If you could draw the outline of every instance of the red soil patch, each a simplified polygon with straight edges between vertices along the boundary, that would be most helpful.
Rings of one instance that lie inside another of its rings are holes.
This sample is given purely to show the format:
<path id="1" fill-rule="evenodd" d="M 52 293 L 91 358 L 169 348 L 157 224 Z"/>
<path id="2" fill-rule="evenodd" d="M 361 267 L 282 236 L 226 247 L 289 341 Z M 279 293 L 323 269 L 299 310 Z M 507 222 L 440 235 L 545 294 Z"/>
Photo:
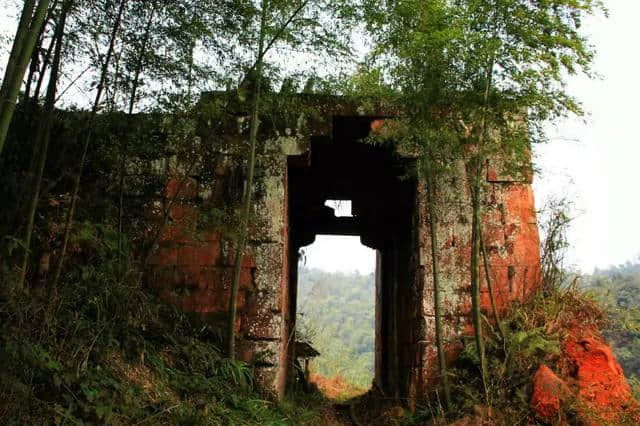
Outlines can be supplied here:
<path id="1" fill-rule="evenodd" d="M 366 389 L 360 388 L 345 381 L 339 374 L 332 377 L 328 378 L 316 373 L 312 373 L 310 376 L 309 381 L 317 386 L 325 396 L 331 399 L 348 399 L 359 396 L 366 393 Z"/>
<path id="2" fill-rule="evenodd" d="M 558 416 L 560 412 L 562 400 L 568 398 L 571 393 L 566 383 L 561 379 L 549 368 L 543 363 L 535 374 L 533 380 L 533 392 L 531 404 L 540 417 L 547 419 L 552 419 Z"/>
<path id="3" fill-rule="evenodd" d="M 564 354 L 575 365 L 578 390 L 577 397 L 580 402 L 584 403 L 588 410 L 592 410 L 596 416 L 608 422 L 617 422 L 625 415 L 632 413 L 634 418 L 640 423 L 639 406 L 633 398 L 630 387 L 626 380 L 622 369 L 610 348 L 601 337 L 590 333 L 581 336 L 580 330 L 575 329 L 571 334 L 564 347 Z"/>
<path id="4" fill-rule="evenodd" d="M 563 374 L 559 377 L 545 365 L 540 366 L 534 377 L 533 384 L 534 389 L 531 404 L 541 418 L 549 420 L 561 416 L 561 403 L 574 403 L 574 408 L 583 424 L 590 425 L 618 424 L 622 422 L 640 424 L 640 405 L 634 399 L 629 385 L 626 380 L 622 369 L 609 346 L 596 331 L 589 327 L 581 328 L 577 326 L 571 329 L 564 344 L 560 366 Z"/>

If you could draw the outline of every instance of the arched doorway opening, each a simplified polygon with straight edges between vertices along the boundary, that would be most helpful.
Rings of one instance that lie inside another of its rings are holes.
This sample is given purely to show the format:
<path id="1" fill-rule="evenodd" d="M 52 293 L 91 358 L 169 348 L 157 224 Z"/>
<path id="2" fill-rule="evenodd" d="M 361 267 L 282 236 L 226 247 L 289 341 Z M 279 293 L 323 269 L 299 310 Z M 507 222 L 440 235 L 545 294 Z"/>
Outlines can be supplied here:
<path id="1" fill-rule="evenodd" d="M 304 372 L 306 379 L 317 386 L 326 396 L 336 399 L 354 397 L 367 391 L 372 384 L 374 376 L 375 338 L 375 273 L 376 251 L 361 244 L 359 236 L 318 235 L 312 244 L 301 248 L 298 266 L 296 340 L 302 347 L 302 353 L 296 353 L 302 369 L 309 366 Z M 351 202 L 344 200 L 329 200 L 324 204 L 333 209 L 335 217 L 351 217 Z M 312 358 L 308 358 L 308 345 L 318 352 L 311 352 Z"/>
<path id="2" fill-rule="evenodd" d="M 415 223 L 416 199 L 416 179 L 412 172 L 415 168 L 413 162 L 397 156 L 392 146 L 367 144 L 361 140 L 369 134 L 373 117 L 334 117 L 331 138 L 316 138 L 312 140 L 310 152 L 300 157 L 290 157 L 288 169 L 289 228 L 289 274 L 287 294 L 288 308 L 285 313 L 285 332 L 294 336 L 297 309 L 299 273 L 298 264 L 300 249 L 313 243 L 318 235 L 338 235 L 358 237 L 362 244 L 376 251 L 374 309 L 375 348 L 374 353 L 374 384 L 390 395 L 404 395 L 409 391 L 405 388 L 415 362 L 406 347 L 413 344 L 415 331 L 411 325 L 420 316 L 419 307 L 413 305 L 417 297 L 413 297 L 412 290 L 415 281 L 417 236 Z M 327 200 L 351 200 L 350 215 L 336 215 L 335 209 L 326 205 Z M 291 344 L 287 349 L 290 382 L 294 377 L 295 347 Z"/>

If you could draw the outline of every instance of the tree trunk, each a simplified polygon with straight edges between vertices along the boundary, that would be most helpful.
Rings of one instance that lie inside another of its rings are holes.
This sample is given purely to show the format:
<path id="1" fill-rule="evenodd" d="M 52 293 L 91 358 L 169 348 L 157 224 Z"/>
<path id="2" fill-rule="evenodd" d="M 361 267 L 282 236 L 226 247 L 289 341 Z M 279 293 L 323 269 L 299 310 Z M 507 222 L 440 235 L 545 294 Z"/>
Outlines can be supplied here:
<path id="1" fill-rule="evenodd" d="M 471 183 L 472 213 L 472 242 L 471 265 L 471 287 L 472 317 L 477 353 L 479 359 L 483 384 L 488 404 L 489 402 L 487 369 L 481 319 L 479 269 L 479 264 L 482 240 L 481 227 L 481 208 L 480 201 L 482 186 L 482 173 L 485 160 L 485 150 L 488 137 L 488 130 L 487 119 L 489 104 L 489 96 L 492 85 L 492 76 L 494 64 L 493 54 L 488 63 L 485 76 L 485 88 L 483 98 L 481 132 L 476 154 L 473 158 Z"/>
<path id="2" fill-rule="evenodd" d="M 128 104 L 128 116 L 132 115 L 136 101 L 140 75 L 144 64 L 144 57 L 149 39 L 154 15 L 155 15 L 156 3 L 154 2 L 146 25 L 142 43 L 138 55 L 134 72 L 134 78 L 132 84 L 131 92 Z M 118 234 L 117 239 L 118 261 L 118 267 L 122 273 L 122 251 L 123 229 L 123 205 L 126 167 L 125 166 L 127 153 L 120 143 L 120 153 L 121 159 L 120 163 L 119 192 L 118 221 Z"/>
<path id="3" fill-rule="evenodd" d="M 33 94 L 32 99 L 33 103 L 37 103 L 37 101 L 40 95 L 42 85 L 44 81 L 46 74 L 46 69 L 49 64 L 52 52 L 54 45 L 54 40 L 52 40 L 48 47 L 42 62 L 39 72 L 38 80 Z"/>
<path id="4" fill-rule="evenodd" d="M 427 180 L 429 221 L 431 240 L 432 274 L 433 278 L 434 294 L 435 333 L 439 367 L 439 373 L 444 392 L 445 408 L 447 412 L 451 409 L 451 396 L 448 378 L 442 328 L 442 316 L 440 286 L 440 280 L 439 265 L 437 257 L 438 251 L 437 226 L 436 222 L 434 176 L 430 166 L 429 166 Z"/>
<path id="5" fill-rule="evenodd" d="M 146 47 L 149 41 L 153 19 L 156 9 L 156 4 L 154 1 L 146 26 L 142 44 L 138 56 L 134 73 L 134 77 L 132 85 L 132 89 L 128 107 L 128 114 L 132 116 L 135 103 L 136 103 L 137 91 L 139 87 L 139 78 L 144 66 L 144 56 L 146 51 Z"/>
<path id="6" fill-rule="evenodd" d="M 46 75 L 46 69 L 49 64 L 56 42 L 55 36 L 51 39 L 44 58 L 43 59 L 42 68 L 39 73 L 38 80 L 33 97 L 31 99 L 31 103 L 33 106 L 37 105 L 37 101 Z M 32 148 L 32 152 L 29 166 L 27 176 L 25 183 L 26 188 L 33 188 L 34 184 L 39 154 L 40 146 L 36 137 L 36 142 Z M 36 107 L 29 109 L 29 111 L 38 111 Z M 24 93 L 28 93 L 27 87 Z M 28 105 L 26 101 L 24 105 Z M 22 206 L 25 203 L 21 203 Z"/>
<path id="7" fill-rule="evenodd" d="M 125 158 L 124 153 L 121 153 L 120 163 L 119 170 L 119 194 L 118 217 L 117 253 L 118 263 L 118 269 L 120 274 L 122 274 L 122 251 L 123 229 L 123 203 L 124 195 L 125 173 Z"/>
<path id="8" fill-rule="evenodd" d="M 481 318 L 480 295 L 479 269 L 480 247 L 480 236 L 479 228 L 481 223 L 480 212 L 480 199 L 481 185 L 480 181 L 481 175 L 481 160 L 479 152 L 474 158 L 473 165 L 472 192 L 471 196 L 472 200 L 472 235 L 471 268 L 471 291 L 472 319 L 477 355 L 479 359 L 482 379 L 486 397 L 488 397 L 487 375 L 483 335 Z"/>
<path id="9" fill-rule="evenodd" d="M 63 6 L 59 20 L 57 24 L 54 36 L 55 44 L 55 49 L 48 87 L 45 100 L 44 111 L 44 116 L 38 127 L 38 131 L 36 137 L 36 144 L 40 146 L 38 150 L 38 158 L 37 173 L 35 180 L 27 214 L 27 224 L 23 241 L 24 251 L 21 270 L 19 278 L 19 285 L 23 287 L 26 277 L 28 268 L 31 240 L 37 207 L 40 195 L 40 189 L 47 156 L 50 134 L 51 125 L 53 120 L 58 76 L 60 67 L 62 47 L 62 43 L 67 15 L 72 5 L 73 0 L 68 0 Z"/>
<path id="10" fill-rule="evenodd" d="M 79 168 L 74 181 L 74 187 L 70 205 L 65 222 L 65 231 L 60 255 L 52 285 L 53 288 L 56 288 L 60 277 L 65 257 L 72 225 L 84 164 L 86 160 L 89 145 L 92 138 L 93 125 L 98 111 L 103 91 L 105 87 L 109 65 L 114 50 L 115 42 L 120 26 L 127 0 L 120 0 L 118 12 L 110 37 L 109 45 L 101 71 L 100 79 L 87 127 L 87 134 L 85 138 L 79 164 Z"/>
<path id="11" fill-rule="evenodd" d="M 42 39 L 34 50 L 31 61 L 31 68 L 36 65 L 35 69 L 39 72 L 38 79 L 33 96 L 29 99 L 30 86 L 29 76 L 25 89 L 24 104 L 29 106 L 29 111 L 39 111 L 36 106 L 39 98 L 41 89 L 45 79 L 47 68 L 51 59 L 56 42 L 55 34 L 51 39 L 44 57 L 43 57 L 41 69 L 37 61 L 39 56 L 37 50 L 41 48 Z M 35 184 L 39 154 L 39 150 L 41 149 L 41 145 L 36 137 L 32 150 L 30 162 L 25 183 L 25 188 L 33 188 Z M 41 31 L 43 31 L 49 17 L 43 23 Z M 25 205 L 26 201 L 21 199 L 21 206 Z M 52 8 L 56 5 L 57 1 L 53 1 Z M 54 104 L 58 101 L 55 98 Z M 24 196 L 27 197 L 26 190 Z"/>
<path id="12" fill-rule="evenodd" d="M 36 45 L 33 50 L 32 55 L 30 62 L 29 68 L 29 72 L 26 79 L 26 83 L 23 96 L 23 103 L 26 104 L 30 99 L 31 88 L 35 74 L 39 68 L 39 62 L 41 47 L 44 40 L 40 36 Z"/>
<path id="13" fill-rule="evenodd" d="M 15 71 L 17 66 L 19 55 L 23 48 L 25 40 L 32 18 L 33 11 L 35 4 L 35 0 L 26 0 L 22 10 L 21 15 L 10 54 L 5 71 L 5 73 L 0 90 L 0 99 L 4 99 L 10 82 L 12 79 L 12 75 Z"/>
<path id="14" fill-rule="evenodd" d="M 485 272 L 485 277 L 487 285 L 489 292 L 492 311 L 501 339 L 505 342 L 505 333 L 500 319 L 498 314 L 492 280 L 490 274 L 490 268 L 484 240 L 483 235 L 482 226 L 479 226 L 478 230 L 479 230 L 480 247 L 483 260 L 483 264 Z"/>
<path id="15" fill-rule="evenodd" d="M 39 58 L 41 49 L 44 42 L 44 35 L 47 23 L 53 18 L 54 12 L 58 2 L 58 0 L 54 0 L 51 4 L 47 15 L 40 27 L 36 45 L 34 47 L 31 57 L 28 78 L 27 76 L 23 100 L 25 104 L 30 100 L 31 87 L 35 73 L 37 73 L 39 69 Z M 54 38 L 55 40 L 55 33 L 46 55 L 46 60 L 48 61 L 50 57 Z M 43 74 L 39 75 L 39 81 L 42 81 Z M 44 64 L 43 68 L 43 72 L 46 67 Z"/>
<path id="16" fill-rule="evenodd" d="M 255 89 L 253 100 L 250 129 L 250 149 L 248 163 L 248 169 L 247 182 L 244 199 L 239 234 L 236 251 L 234 272 L 229 303 L 229 313 L 227 333 L 228 343 L 228 355 L 231 359 L 235 359 L 235 326 L 237 314 L 237 300 L 242 264 L 242 258 L 244 253 L 249 230 L 248 227 L 252 201 L 253 183 L 255 167 L 255 163 L 260 102 L 264 43 L 265 40 L 267 11 L 269 3 L 269 0 L 263 0 L 262 4 L 260 28 L 258 49 L 257 56 Z"/>
<path id="17" fill-rule="evenodd" d="M 40 28 L 45 17 L 49 4 L 49 0 L 40 0 L 33 16 L 30 15 L 36 0 L 27 0 L 24 6 L 20 21 L 12 49 L 0 92 L 0 155 L 2 152 L 8 131 L 15 109 L 16 102 L 26 69 L 39 33 Z"/>
<path id="18" fill-rule="evenodd" d="M 195 39 L 191 41 L 189 52 L 189 65 L 188 70 L 187 91 L 187 95 L 188 103 L 191 104 L 192 98 L 193 75 L 194 61 L 194 53 L 196 45 L 196 41 Z"/>

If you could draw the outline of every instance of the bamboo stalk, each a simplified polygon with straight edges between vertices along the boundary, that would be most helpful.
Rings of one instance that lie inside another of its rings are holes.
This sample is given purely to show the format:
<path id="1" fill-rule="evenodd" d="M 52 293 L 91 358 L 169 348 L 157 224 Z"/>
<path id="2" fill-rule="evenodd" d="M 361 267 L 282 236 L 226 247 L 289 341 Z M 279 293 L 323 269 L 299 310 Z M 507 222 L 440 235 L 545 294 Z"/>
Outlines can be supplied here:
<path id="1" fill-rule="evenodd" d="M 445 409 L 447 412 L 452 408 L 450 387 L 448 379 L 442 327 L 442 310 L 440 288 L 440 280 L 439 265 L 437 257 L 438 250 L 437 227 L 436 221 L 434 180 L 431 169 L 429 166 L 428 175 L 428 182 L 427 186 L 428 196 L 429 223 L 431 238 L 431 247 L 432 269 L 434 292 L 434 305 L 436 344 L 438 356 L 439 368 L 439 373 L 444 393 L 445 401 Z"/>
<path id="2" fill-rule="evenodd" d="M 28 210 L 27 223 L 23 242 L 24 250 L 22 265 L 19 277 L 19 285 L 23 287 L 27 273 L 30 254 L 30 247 L 36 212 L 40 194 L 40 190 L 49 147 L 51 125 L 53 120 L 58 77 L 60 67 L 62 47 L 62 43 L 67 16 L 74 0 L 67 0 L 62 9 L 59 21 L 57 24 L 54 36 L 55 44 L 55 49 L 44 106 L 45 113 L 43 119 L 39 125 L 36 137 L 36 144 L 40 146 L 38 157 L 37 173 Z"/>
<path id="3" fill-rule="evenodd" d="M 25 11 L 31 4 L 31 10 L 35 0 L 28 0 L 25 4 L 12 50 L 0 93 L 0 155 L 2 152 L 10 124 L 15 110 L 16 102 L 25 72 L 38 36 L 40 28 L 45 17 L 49 4 L 49 0 L 40 0 L 32 18 L 29 12 L 30 24 L 26 30 L 27 24 Z"/>
<path id="4" fill-rule="evenodd" d="M 66 216 L 64 237 L 58 263 L 52 285 L 53 288 L 56 288 L 60 277 L 66 253 L 74 215 L 84 164 L 86 160 L 89 145 L 92 138 L 93 125 L 98 111 L 102 94 L 105 87 L 109 65 L 114 48 L 122 17 L 127 0 L 121 0 L 119 6 L 118 13 L 111 33 L 109 45 L 105 59 L 102 67 L 100 79 L 88 123 L 87 134 L 83 146 L 83 150 L 80 158 L 79 169 L 74 180 L 74 187 L 70 206 Z"/>
<path id="5" fill-rule="evenodd" d="M 252 109 L 250 129 L 250 150 L 249 154 L 247 183 L 245 193 L 242 212 L 240 234 L 237 241 L 234 272 L 229 303 L 229 314 L 227 331 L 228 347 L 228 355 L 231 359 L 235 359 L 235 326 L 237 315 L 237 297 L 239 289 L 242 261 L 248 236 L 248 231 L 249 219 L 252 201 L 256 154 L 257 136 L 259 116 L 263 60 L 263 56 L 269 1 L 263 0 L 262 4 L 260 28 L 258 47 L 258 58 L 256 68 L 256 78 Z"/>

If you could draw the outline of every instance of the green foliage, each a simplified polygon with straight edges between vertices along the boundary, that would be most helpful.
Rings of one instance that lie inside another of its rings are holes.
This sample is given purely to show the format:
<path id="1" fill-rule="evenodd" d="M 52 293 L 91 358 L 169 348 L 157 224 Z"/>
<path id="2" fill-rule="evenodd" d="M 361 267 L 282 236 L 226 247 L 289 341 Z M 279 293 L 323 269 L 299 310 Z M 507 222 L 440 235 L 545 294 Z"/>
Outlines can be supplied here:
<path id="1" fill-rule="evenodd" d="M 636 400 L 640 400 L 640 380 L 637 376 L 633 376 L 629 378 L 629 382 L 631 386 L 633 395 Z"/>
<path id="2" fill-rule="evenodd" d="M 322 354 L 312 361 L 312 369 L 326 377 L 332 377 L 338 374 L 348 382 L 367 389 L 371 384 L 373 377 L 374 348 L 375 334 L 374 330 L 375 316 L 375 294 L 373 274 L 365 275 L 354 273 L 328 272 L 300 267 L 298 279 L 298 303 L 297 334 L 307 340 Z"/>
<path id="3" fill-rule="evenodd" d="M 542 362 L 555 369 L 561 360 L 560 347 L 567 329 L 578 318 L 585 324 L 603 325 L 601 313 L 589 298 L 575 288 L 561 289 L 556 287 L 543 295 L 540 291 L 530 303 L 513 305 L 509 314 L 503 321 L 507 338 L 503 341 L 495 330 L 490 327 L 486 337 L 488 395 L 485 395 L 484 385 L 479 374 L 480 363 L 473 340 L 467 341 L 450 371 L 452 382 L 452 392 L 455 410 L 450 411 L 458 416 L 470 415 L 474 416 L 478 415 L 477 408 L 489 405 L 494 413 L 498 413 L 497 424 L 523 425 L 528 424 L 539 424 L 530 407 L 532 377 Z M 422 421 L 439 416 L 439 399 L 437 395 L 431 397 L 417 411 L 416 421 Z"/>
<path id="4" fill-rule="evenodd" d="M 601 2 L 593 0 L 544 2 L 532 2 L 525 0 L 502 0 L 465 2 L 440 0 L 418 1 L 411 0 L 390 3 L 366 1 L 367 27 L 375 43 L 366 65 L 368 75 L 378 75 L 379 79 L 360 79 L 363 89 L 380 93 L 380 87 L 386 86 L 394 100 L 405 107 L 407 117 L 420 126 L 448 127 L 475 140 L 481 139 L 486 128 L 494 129 L 501 137 L 500 150 L 520 154 L 531 138 L 535 141 L 544 139 L 543 125 L 545 121 L 570 113 L 582 113 L 578 103 L 566 90 L 563 80 L 567 74 L 582 72 L 589 74 L 594 52 L 581 31 L 581 23 L 585 16 L 602 10 Z M 513 125 L 514 118 L 526 115 L 528 129 Z M 422 144 L 428 144 L 430 140 L 421 140 Z"/>
<path id="5" fill-rule="evenodd" d="M 539 228 L 542 236 L 541 253 L 542 286 L 546 289 L 554 287 L 560 284 L 564 284 L 570 277 L 564 263 L 566 253 L 570 245 L 567 238 L 567 231 L 569 223 L 573 220 L 572 214 L 573 208 L 571 201 L 565 198 L 549 198 L 545 203 L 539 214 Z"/>
<path id="6" fill-rule="evenodd" d="M 582 280 L 584 288 L 599 302 L 609 317 L 608 326 L 603 333 L 613 347 L 614 351 L 624 370 L 637 391 L 640 377 L 640 258 L 634 261 L 602 270 L 597 269 L 590 275 L 584 276 Z"/>
<path id="7" fill-rule="evenodd" d="M 409 0 L 392 2 L 366 1 L 366 23 L 374 41 L 374 48 L 367 59 L 367 68 L 376 68 L 353 80 L 359 90 L 377 94 L 386 92 L 403 113 L 399 124 L 390 125 L 389 137 L 410 146 L 422 160 L 420 170 L 426 177 L 431 204 L 439 182 L 458 159 L 463 159 L 466 167 L 472 208 L 470 275 L 472 323 L 487 403 L 489 398 L 480 303 L 481 203 L 485 181 L 482 171 L 490 155 L 510 159 L 514 170 L 527 169 L 530 143 L 544 140 L 544 124 L 549 120 L 582 112 L 577 100 L 566 91 L 564 80 L 567 74 L 588 73 L 594 53 L 580 29 L 582 17 L 601 11 L 602 3 L 590 0 L 561 0 L 552 2 L 521 0 L 451 1 L 447 0 Z M 436 302 L 436 334 L 442 375 L 446 377 L 439 319 L 439 306 Z M 434 210 L 430 211 L 432 247 L 437 247 Z M 434 261 L 434 300 L 439 296 L 437 265 Z"/>
<path id="8" fill-rule="evenodd" d="M 84 252 L 92 252 L 84 264 L 77 259 L 65 272 L 55 293 L 46 288 L 35 288 L 29 291 L 13 286 L 16 278 L 6 271 L 2 274 L 2 295 L 0 299 L 0 361 L 3 366 L 0 376 L 0 416 L 3 424 L 138 424 L 298 424 L 299 419 L 314 420 L 316 415 L 307 404 L 294 405 L 289 401 L 276 406 L 260 395 L 254 381 L 251 367 L 241 362 L 223 358 L 219 352 L 220 336 L 219 331 L 159 301 L 142 285 L 140 273 L 131 269 L 121 279 L 112 249 L 106 242 L 113 233 L 85 222 L 72 239 L 84 245 Z M 107 238 L 98 238 L 95 232 L 103 232 Z"/>

